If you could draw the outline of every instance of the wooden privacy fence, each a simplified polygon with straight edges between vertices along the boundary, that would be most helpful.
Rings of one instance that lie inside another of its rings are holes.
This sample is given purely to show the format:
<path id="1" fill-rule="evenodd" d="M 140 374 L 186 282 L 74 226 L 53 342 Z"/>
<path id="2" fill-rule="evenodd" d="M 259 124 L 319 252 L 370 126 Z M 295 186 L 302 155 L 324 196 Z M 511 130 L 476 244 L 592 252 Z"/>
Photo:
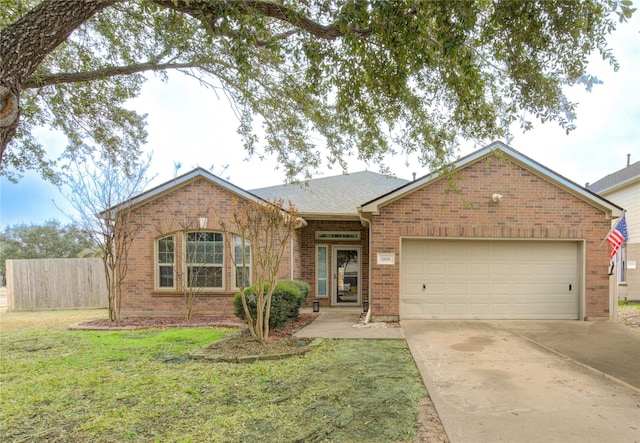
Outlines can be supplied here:
<path id="1" fill-rule="evenodd" d="M 104 269 L 101 259 L 94 258 L 42 259 L 6 260 L 7 290 L 7 310 L 37 310 L 60 309 L 97 308 L 107 308 L 108 302 Z"/>

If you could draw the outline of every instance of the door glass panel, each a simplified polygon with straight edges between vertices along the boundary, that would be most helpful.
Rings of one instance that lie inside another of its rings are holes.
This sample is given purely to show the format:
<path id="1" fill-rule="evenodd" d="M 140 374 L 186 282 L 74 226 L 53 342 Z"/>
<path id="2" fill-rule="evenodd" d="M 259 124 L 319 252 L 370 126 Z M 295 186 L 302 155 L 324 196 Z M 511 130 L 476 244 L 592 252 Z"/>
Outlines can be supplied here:
<path id="1" fill-rule="evenodd" d="M 337 303 L 358 303 L 358 292 L 360 267 L 358 250 L 354 249 L 336 249 L 336 274 L 337 272 L 336 285 Z"/>

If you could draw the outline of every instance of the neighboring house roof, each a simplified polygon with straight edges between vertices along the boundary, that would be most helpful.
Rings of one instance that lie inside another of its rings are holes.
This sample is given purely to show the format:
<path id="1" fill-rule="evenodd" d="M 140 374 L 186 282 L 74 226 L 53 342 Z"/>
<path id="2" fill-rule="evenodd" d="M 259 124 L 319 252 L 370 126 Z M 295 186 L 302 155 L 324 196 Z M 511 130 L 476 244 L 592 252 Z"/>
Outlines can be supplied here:
<path id="1" fill-rule="evenodd" d="M 388 177 L 382 174 L 368 171 L 354 173 L 310 180 L 299 185 L 291 184 L 275 186 L 252 190 L 252 193 L 270 201 L 276 198 L 292 202 L 300 215 L 306 219 L 343 218 L 349 218 L 358 219 L 358 205 L 406 184 L 408 180 Z"/>
<path id="2" fill-rule="evenodd" d="M 453 170 L 458 170 L 499 151 L 512 161 L 534 174 L 567 191 L 578 198 L 599 208 L 614 217 L 619 217 L 622 212 L 622 208 L 549 169 L 517 151 L 500 142 L 495 142 L 487 146 L 457 160 L 453 165 Z M 377 214 L 380 207 L 392 202 L 416 190 L 426 186 L 442 178 L 441 172 L 434 172 L 409 183 L 399 188 L 371 200 L 359 207 L 359 212 L 363 213 Z"/>
<path id="3" fill-rule="evenodd" d="M 607 193 L 636 182 L 640 182 L 640 161 L 629 165 L 624 168 L 617 171 L 604 177 L 590 185 L 588 183 L 587 188 L 591 191 L 600 194 Z"/>

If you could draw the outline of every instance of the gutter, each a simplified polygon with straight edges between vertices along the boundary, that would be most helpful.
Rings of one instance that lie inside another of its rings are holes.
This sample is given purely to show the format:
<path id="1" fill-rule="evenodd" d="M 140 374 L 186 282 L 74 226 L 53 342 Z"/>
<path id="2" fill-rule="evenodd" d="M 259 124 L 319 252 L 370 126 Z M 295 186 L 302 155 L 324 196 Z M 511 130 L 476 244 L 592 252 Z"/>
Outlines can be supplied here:
<path id="1" fill-rule="evenodd" d="M 367 313 L 365 317 L 364 324 L 367 325 L 370 321 L 372 309 L 371 310 L 372 302 L 372 288 L 371 284 L 372 272 L 372 257 L 373 257 L 371 244 L 372 240 L 371 231 L 371 220 L 364 216 L 362 212 L 362 207 L 358 207 L 358 214 L 361 222 L 363 226 L 368 226 L 368 247 L 369 251 L 368 274 L 368 291 L 369 307 Z"/>

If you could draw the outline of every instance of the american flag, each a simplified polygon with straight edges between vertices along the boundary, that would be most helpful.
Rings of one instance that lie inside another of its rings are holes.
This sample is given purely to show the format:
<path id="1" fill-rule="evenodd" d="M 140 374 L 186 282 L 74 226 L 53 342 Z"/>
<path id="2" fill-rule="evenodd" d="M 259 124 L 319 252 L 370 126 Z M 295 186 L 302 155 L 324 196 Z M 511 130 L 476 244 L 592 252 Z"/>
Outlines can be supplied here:
<path id="1" fill-rule="evenodd" d="M 614 257 L 622 244 L 627 241 L 628 237 L 627 227 L 626 222 L 625 215 L 623 215 L 606 239 L 607 242 L 613 246 L 610 256 Z"/>

